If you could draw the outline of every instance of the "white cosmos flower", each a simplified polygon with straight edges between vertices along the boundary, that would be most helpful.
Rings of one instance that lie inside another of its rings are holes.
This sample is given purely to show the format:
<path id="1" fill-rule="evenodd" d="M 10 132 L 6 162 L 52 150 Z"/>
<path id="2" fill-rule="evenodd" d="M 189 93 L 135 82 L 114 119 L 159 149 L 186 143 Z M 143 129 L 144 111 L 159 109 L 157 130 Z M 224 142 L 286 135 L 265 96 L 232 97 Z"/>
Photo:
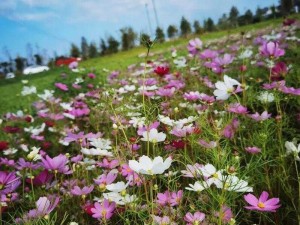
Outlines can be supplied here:
<path id="1" fill-rule="evenodd" d="M 273 94 L 266 91 L 264 92 L 263 92 L 256 98 L 263 103 L 269 103 L 274 101 L 274 96 Z"/>
<path id="2" fill-rule="evenodd" d="M 124 196 L 119 193 L 115 192 L 111 192 L 109 193 L 103 193 L 103 198 L 104 198 L 110 201 L 114 201 L 117 205 L 124 205 L 133 202 L 137 199 L 136 195 L 130 195 L 128 194 L 124 195 Z M 102 201 L 102 200 L 98 198 L 94 198 L 95 201 Z"/>
<path id="3" fill-rule="evenodd" d="M 44 123 L 39 127 L 32 127 L 32 126 L 28 128 L 24 128 L 24 131 L 32 134 L 36 136 L 37 136 L 44 131 L 46 124 Z"/>
<path id="4" fill-rule="evenodd" d="M 103 150 L 99 148 L 82 148 L 81 151 L 83 154 L 88 155 L 99 156 L 103 156 L 112 157 L 113 155 L 112 153 L 105 149 Z"/>
<path id="5" fill-rule="evenodd" d="M 223 185 L 219 188 L 223 188 L 225 190 L 239 192 L 253 192 L 253 188 L 248 186 L 248 182 L 240 179 L 237 177 L 233 175 L 225 175 L 227 176 L 223 176 L 219 179 L 221 179 Z"/>
<path id="6" fill-rule="evenodd" d="M 32 151 L 27 155 L 27 157 L 29 160 L 36 161 L 40 159 L 41 159 L 41 155 L 39 153 L 40 148 L 32 147 Z"/>
<path id="7" fill-rule="evenodd" d="M 53 97 L 54 90 L 44 90 L 44 94 L 38 94 L 38 98 L 39 97 L 45 101 L 46 101 Z"/>
<path id="8" fill-rule="evenodd" d="M 6 155 L 11 155 L 15 154 L 18 150 L 14 148 L 10 148 L 8 149 L 3 151 L 3 154 Z"/>
<path id="9" fill-rule="evenodd" d="M 217 100 L 227 100 L 234 91 L 235 90 L 234 85 L 240 86 L 241 84 L 237 81 L 231 78 L 226 75 L 224 75 L 224 82 L 220 81 L 216 82 L 215 86 L 216 88 L 217 89 L 213 92 L 216 97 Z"/>
<path id="10" fill-rule="evenodd" d="M 71 107 L 72 103 L 67 103 L 63 102 L 59 104 L 61 105 L 60 106 L 65 110 L 71 111 L 73 108 Z"/>
<path id="11" fill-rule="evenodd" d="M 139 161 L 133 160 L 129 160 L 129 167 L 136 172 L 142 174 L 152 175 L 159 174 L 163 174 L 165 170 L 167 170 L 171 165 L 172 161 L 171 157 L 169 157 L 164 161 L 163 162 L 163 158 L 159 156 L 154 158 L 153 160 L 151 159 L 147 156 L 143 155 L 143 156 L 139 158 Z"/>
<path id="12" fill-rule="evenodd" d="M 299 156 L 298 155 L 300 152 L 300 145 L 299 143 L 297 148 L 296 145 L 296 143 L 287 141 L 285 143 L 286 150 L 286 154 L 288 154 L 286 155 L 293 154 L 297 160 L 300 160 Z"/>
<path id="13" fill-rule="evenodd" d="M 216 169 L 212 164 L 207 164 L 203 167 L 199 168 L 200 171 L 205 178 L 209 178 L 206 181 L 206 183 L 210 186 L 211 184 L 215 184 L 218 188 L 221 188 L 222 186 L 222 181 L 220 180 L 222 176 L 222 172 L 219 170 L 218 172 Z"/>
<path id="14" fill-rule="evenodd" d="M 91 145 L 99 149 L 104 150 L 112 149 L 111 145 L 111 141 L 109 139 L 97 138 L 91 138 L 87 139 L 89 140 Z"/>
<path id="15" fill-rule="evenodd" d="M 32 94 L 35 94 L 37 91 L 35 86 L 29 86 L 31 87 L 27 86 L 24 86 L 21 92 L 21 95 L 24 96 Z"/>
<path id="16" fill-rule="evenodd" d="M 197 192 L 200 192 L 207 188 L 211 187 L 210 186 L 208 183 L 200 181 L 197 181 L 193 184 L 189 184 L 190 187 L 187 187 L 184 189 Z"/>
<path id="17" fill-rule="evenodd" d="M 106 184 L 106 189 L 112 192 L 117 192 L 117 193 L 125 191 L 130 182 L 126 182 L 128 183 L 126 184 L 122 181 L 120 182 L 114 183 L 107 185 Z"/>
<path id="18" fill-rule="evenodd" d="M 143 141 L 148 141 L 153 143 L 162 142 L 166 139 L 166 134 L 162 132 L 158 132 L 156 128 L 155 130 L 154 128 L 149 131 L 151 132 L 146 131 L 142 133 L 143 136 L 144 137 L 140 139 Z"/>
<path id="19" fill-rule="evenodd" d="M 246 59 L 251 57 L 253 53 L 253 51 L 249 49 L 246 49 L 246 50 L 242 52 L 239 56 L 239 59 Z"/>

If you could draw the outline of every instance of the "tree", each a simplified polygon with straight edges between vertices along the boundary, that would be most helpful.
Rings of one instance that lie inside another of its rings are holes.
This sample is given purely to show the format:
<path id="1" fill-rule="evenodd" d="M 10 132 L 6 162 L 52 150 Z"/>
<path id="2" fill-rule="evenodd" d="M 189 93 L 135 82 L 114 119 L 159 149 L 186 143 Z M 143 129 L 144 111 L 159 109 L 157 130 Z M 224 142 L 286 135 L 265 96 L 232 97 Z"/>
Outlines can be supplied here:
<path id="1" fill-rule="evenodd" d="M 237 22 L 238 20 L 239 12 L 237 8 L 234 6 L 232 6 L 232 7 L 229 14 L 229 20 L 234 28 L 235 27 L 239 24 Z"/>
<path id="2" fill-rule="evenodd" d="M 118 52 L 118 50 L 120 43 L 112 36 L 110 36 L 107 41 L 108 45 L 107 52 L 109 54 Z"/>
<path id="3" fill-rule="evenodd" d="M 25 66 L 24 63 L 24 59 L 19 56 L 18 55 L 15 59 L 16 67 L 17 71 L 22 72 Z"/>
<path id="4" fill-rule="evenodd" d="M 131 27 L 125 27 L 120 30 L 122 34 L 121 40 L 122 42 L 122 50 L 127 50 L 133 48 L 135 45 L 135 40 L 137 36 L 136 34 Z"/>
<path id="5" fill-rule="evenodd" d="M 160 27 L 157 27 L 156 32 L 156 38 L 159 43 L 163 43 L 165 40 L 165 35 L 163 31 Z"/>
<path id="6" fill-rule="evenodd" d="M 35 64 L 38 65 L 42 65 L 42 60 L 43 62 L 41 55 L 37 54 L 34 55 L 35 60 Z"/>
<path id="7" fill-rule="evenodd" d="M 181 35 L 182 36 L 186 37 L 187 35 L 191 33 L 191 26 L 189 21 L 183 17 L 182 17 L 180 25 Z"/>
<path id="8" fill-rule="evenodd" d="M 75 57 L 76 57 L 76 58 L 80 56 L 80 51 L 78 46 L 76 46 L 73 42 L 71 45 L 70 56 Z"/>
<path id="9" fill-rule="evenodd" d="M 140 45 L 144 45 L 146 43 L 150 40 L 150 36 L 148 34 L 144 33 L 143 32 L 140 36 Z"/>
<path id="10" fill-rule="evenodd" d="M 108 48 L 104 40 L 104 39 L 101 38 L 100 43 L 100 55 L 103 55 L 107 54 Z"/>
<path id="11" fill-rule="evenodd" d="M 291 11 L 293 8 L 294 3 L 293 0 L 280 0 L 280 6 L 281 6 L 280 8 L 282 15 L 288 15 Z"/>
<path id="12" fill-rule="evenodd" d="M 218 28 L 222 30 L 227 29 L 230 27 L 229 20 L 226 14 L 224 13 L 220 19 L 219 17 L 218 24 Z"/>
<path id="13" fill-rule="evenodd" d="M 85 37 L 82 37 L 81 40 L 81 54 L 83 59 L 87 59 L 88 58 L 88 54 L 89 48 L 87 41 Z"/>
<path id="14" fill-rule="evenodd" d="M 255 15 L 253 19 L 254 24 L 255 23 L 259 22 L 263 20 L 263 16 L 264 12 L 263 9 L 262 9 L 259 7 L 257 7 Z"/>
<path id="15" fill-rule="evenodd" d="M 89 58 L 93 58 L 97 57 L 98 53 L 97 49 L 96 44 L 95 42 L 91 42 L 89 46 L 89 53 L 88 51 Z"/>
<path id="16" fill-rule="evenodd" d="M 214 21 L 210 18 L 209 18 L 205 21 L 204 22 L 204 29 L 209 32 L 214 31 L 215 30 L 215 26 Z"/>
<path id="17" fill-rule="evenodd" d="M 245 13 L 244 16 L 244 20 L 246 25 L 249 24 L 251 24 L 253 21 L 253 12 L 252 14 L 251 10 L 248 9 Z"/>
<path id="18" fill-rule="evenodd" d="M 200 27 L 200 22 L 196 20 L 195 20 L 193 24 L 194 29 L 194 33 L 197 34 L 202 34 L 203 32 L 203 30 L 201 26 Z"/>
<path id="19" fill-rule="evenodd" d="M 168 38 L 172 38 L 176 36 L 178 32 L 178 30 L 176 26 L 174 25 L 169 25 L 167 29 L 167 32 Z"/>

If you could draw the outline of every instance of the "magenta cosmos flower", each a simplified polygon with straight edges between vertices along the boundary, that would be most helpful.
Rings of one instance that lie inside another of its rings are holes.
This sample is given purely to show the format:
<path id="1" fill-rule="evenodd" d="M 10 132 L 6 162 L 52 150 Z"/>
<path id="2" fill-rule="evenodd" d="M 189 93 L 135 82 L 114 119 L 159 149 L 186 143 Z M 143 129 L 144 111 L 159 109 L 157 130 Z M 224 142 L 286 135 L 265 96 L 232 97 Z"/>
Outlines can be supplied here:
<path id="1" fill-rule="evenodd" d="M 268 192 L 264 191 L 263 191 L 258 200 L 254 195 L 250 194 L 244 195 L 244 199 L 252 206 L 245 206 L 246 209 L 253 210 L 263 211 L 270 212 L 276 212 L 276 209 L 280 207 L 282 205 L 278 205 L 279 201 L 280 201 L 279 198 L 272 198 L 268 200 L 269 195 Z"/>
<path id="2" fill-rule="evenodd" d="M 94 186 L 92 185 L 90 186 L 86 186 L 81 189 L 79 186 L 75 186 L 71 191 L 72 194 L 77 196 L 84 195 L 84 196 L 92 192 L 94 188 Z"/>
<path id="3" fill-rule="evenodd" d="M 200 49 L 201 49 L 203 44 L 201 40 L 199 38 L 195 38 L 195 39 L 190 40 L 187 48 L 188 48 L 189 53 L 193 55 L 194 55 L 198 54 Z"/>
<path id="4" fill-rule="evenodd" d="M 104 200 L 101 204 L 97 202 L 94 204 L 94 208 L 91 208 L 91 212 L 93 213 L 92 217 L 99 219 L 110 219 L 113 215 L 116 205 L 115 201 L 110 203 L 107 199 L 104 199 Z"/>
<path id="5" fill-rule="evenodd" d="M 50 158 L 47 154 L 45 158 L 41 158 L 42 162 L 41 165 L 46 169 L 53 172 L 57 173 L 57 172 L 65 174 L 71 174 L 72 172 L 69 168 L 69 166 L 65 164 L 69 163 L 68 162 L 68 158 L 65 155 L 61 154 L 53 158 Z"/>
<path id="6" fill-rule="evenodd" d="M 189 212 L 185 215 L 184 220 L 189 223 L 187 223 L 187 225 L 200 224 L 205 218 L 205 214 L 201 212 L 198 211 L 196 212 L 193 214 L 192 214 Z"/>
<path id="7" fill-rule="evenodd" d="M 60 83 L 55 83 L 55 86 L 61 90 L 64 91 L 68 91 L 68 88 L 66 84 Z"/>
<path id="8" fill-rule="evenodd" d="M 271 41 L 269 42 L 264 42 L 262 46 L 259 49 L 261 55 L 268 57 L 273 57 L 277 58 L 284 55 L 285 53 L 285 51 L 279 47 L 279 46 L 278 42 Z"/>

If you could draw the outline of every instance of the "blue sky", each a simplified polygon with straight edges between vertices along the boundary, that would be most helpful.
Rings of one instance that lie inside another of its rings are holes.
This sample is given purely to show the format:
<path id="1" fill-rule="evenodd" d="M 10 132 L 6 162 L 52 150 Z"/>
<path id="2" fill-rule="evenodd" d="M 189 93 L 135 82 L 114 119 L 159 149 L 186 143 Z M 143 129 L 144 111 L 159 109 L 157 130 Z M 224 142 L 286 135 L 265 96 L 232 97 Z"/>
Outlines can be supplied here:
<path id="1" fill-rule="evenodd" d="M 145 4 L 147 4 L 151 22 L 151 26 L 153 30 L 156 26 L 155 16 L 153 10 L 152 0 L 0 0 L 0 27 L 1 31 L 0 40 L 0 61 L 6 60 L 5 47 L 9 51 L 13 58 L 18 54 L 26 57 L 26 44 L 31 43 L 34 52 L 41 51 L 45 48 L 49 56 L 53 58 L 53 52 L 56 51 L 58 55 L 63 54 L 68 54 L 71 43 L 80 44 L 80 40 L 82 36 L 86 37 L 88 41 L 95 41 L 98 45 L 100 37 L 105 38 L 111 35 L 119 39 L 120 35 L 120 28 L 127 26 L 132 26 L 136 32 L 149 32 L 149 27 L 146 13 Z M 179 25 L 181 17 L 184 16 L 191 22 L 198 20 L 202 23 L 205 18 L 212 17 L 215 21 L 224 13 L 228 13 L 233 4 L 239 9 L 240 13 L 244 13 L 248 8 L 255 12 L 257 6 L 264 7 L 278 4 L 278 0 L 155 0 L 159 24 L 165 31 L 169 24 Z"/>

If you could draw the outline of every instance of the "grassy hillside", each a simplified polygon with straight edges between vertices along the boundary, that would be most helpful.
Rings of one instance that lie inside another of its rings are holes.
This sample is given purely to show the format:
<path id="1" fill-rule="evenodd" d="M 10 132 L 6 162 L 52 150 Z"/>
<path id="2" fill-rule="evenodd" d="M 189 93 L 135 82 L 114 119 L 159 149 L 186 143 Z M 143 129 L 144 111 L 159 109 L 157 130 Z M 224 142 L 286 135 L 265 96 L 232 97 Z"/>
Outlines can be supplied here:
<path id="1" fill-rule="evenodd" d="M 66 73 L 70 77 L 78 76 L 78 74 L 73 73 L 67 68 L 53 68 L 49 71 L 34 75 L 24 76 L 18 76 L 17 78 L 9 80 L 0 80 L 0 91 L 1 95 L 0 102 L 0 114 L 10 111 L 14 112 L 20 109 L 27 108 L 29 103 L 32 99 L 25 98 L 20 95 L 23 85 L 21 81 L 25 79 L 29 81 L 28 86 L 36 86 L 39 94 L 45 89 L 54 89 L 54 83 L 59 81 L 62 73 Z M 139 58 L 138 55 L 147 51 L 144 47 L 137 47 L 125 52 L 121 52 L 112 55 L 91 59 L 80 63 L 80 66 L 85 69 L 84 75 L 90 72 L 96 73 L 98 80 L 105 80 L 105 78 L 108 73 L 103 70 L 104 68 L 110 70 L 124 70 L 128 65 L 143 62 L 144 58 Z M 232 34 L 237 34 L 242 31 L 247 32 L 252 32 L 256 30 L 268 27 L 273 27 L 282 23 L 282 18 L 274 20 L 267 21 L 238 28 L 226 31 L 220 31 L 203 34 L 200 38 L 204 41 L 226 37 Z M 191 36 L 187 38 L 181 38 L 160 44 L 154 45 L 153 52 L 162 52 L 169 51 L 172 47 L 185 49 L 188 40 L 194 36 Z"/>

